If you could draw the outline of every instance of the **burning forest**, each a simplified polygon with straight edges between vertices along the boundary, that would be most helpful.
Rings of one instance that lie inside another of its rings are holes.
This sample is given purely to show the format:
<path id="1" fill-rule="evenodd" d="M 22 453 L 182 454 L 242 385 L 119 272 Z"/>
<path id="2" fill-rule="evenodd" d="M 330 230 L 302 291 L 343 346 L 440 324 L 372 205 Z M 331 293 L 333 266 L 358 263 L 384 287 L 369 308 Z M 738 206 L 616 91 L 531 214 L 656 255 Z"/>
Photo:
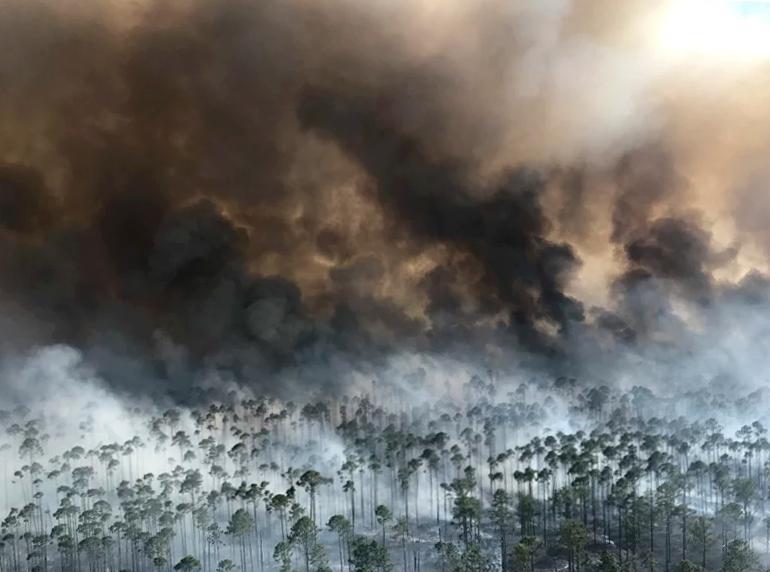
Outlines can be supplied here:
<path id="1" fill-rule="evenodd" d="M 0 571 L 485 572 L 760 572 L 770 567 L 770 394 L 770 196 L 770 3 L 757 0 L 134 0 L 0 0 L 0 459 Z"/>

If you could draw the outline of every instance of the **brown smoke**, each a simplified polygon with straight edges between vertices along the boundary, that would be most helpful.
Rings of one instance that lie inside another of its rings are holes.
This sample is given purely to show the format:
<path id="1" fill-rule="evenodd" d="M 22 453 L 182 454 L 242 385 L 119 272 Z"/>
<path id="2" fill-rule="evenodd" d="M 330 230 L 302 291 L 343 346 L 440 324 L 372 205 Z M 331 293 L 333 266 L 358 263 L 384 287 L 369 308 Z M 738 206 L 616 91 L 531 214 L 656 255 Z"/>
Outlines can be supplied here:
<path id="1" fill-rule="evenodd" d="M 769 116 L 760 108 L 768 81 L 752 81 L 757 91 L 747 96 L 734 81 L 766 70 L 758 64 L 742 71 L 707 62 L 693 70 L 658 50 L 655 31 L 666 11 L 647 2 L 354 2 L 347 0 L 264 2 L 153 1 L 120 6 L 84 1 L 5 0 L 0 29 L 0 292 L 11 319 L 1 322 L 13 351 L 38 343 L 66 342 L 82 349 L 107 377 L 129 387 L 143 379 L 185 383 L 197 372 L 221 371 L 269 388 L 278 374 L 300 383 L 333 384 L 346 369 L 373 375 L 393 356 L 415 353 L 470 358 L 488 365 L 585 371 L 605 343 L 615 352 L 653 355 L 661 339 L 701 347 L 698 331 L 706 322 L 724 324 L 724 308 L 758 298 L 739 293 L 762 288 L 768 234 L 748 202 L 764 199 L 760 156 L 768 150 Z"/>

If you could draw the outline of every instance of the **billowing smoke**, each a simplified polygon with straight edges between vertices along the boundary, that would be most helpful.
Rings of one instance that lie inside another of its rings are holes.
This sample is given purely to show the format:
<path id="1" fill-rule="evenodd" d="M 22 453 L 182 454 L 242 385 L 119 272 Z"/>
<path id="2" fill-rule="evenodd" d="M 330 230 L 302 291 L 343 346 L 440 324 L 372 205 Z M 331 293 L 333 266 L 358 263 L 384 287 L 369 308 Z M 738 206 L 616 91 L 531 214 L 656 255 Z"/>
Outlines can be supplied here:
<path id="1" fill-rule="evenodd" d="M 647 2 L 499 2 L 201 1 L 153 1 L 121 6 L 88 1 L 62 4 L 45 0 L 6 0 L 0 26 L 0 348 L 6 359 L 47 344 L 67 344 L 81 351 L 92 368 L 121 391 L 140 393 L 160 388 L 180 393 L 203 379 L 228 379 L 276 393 L 319 392 L 402 373 L 411 356 L 464 361 L 476 367 L 631 383 L 678 375 L 683 383 L 706 383 L 726 373 L 745 382 L 766 360 L 759 349 L 768 334 L 767 231 L 745 202 L 762 199 L 762 136 L 770 133 L 768 117 L 756 111 L 752 137 L 727 138 L 718 129 L 746 126 L 745 109 L 757 109 L 758 93 L 717 100 L 713 95 L 741 90 L 720 64 L 691 69 L 658 50 L 655 32 L 666 10 Z M 704 145 L 702 135 L 711 132 L 714 146 Z"/>

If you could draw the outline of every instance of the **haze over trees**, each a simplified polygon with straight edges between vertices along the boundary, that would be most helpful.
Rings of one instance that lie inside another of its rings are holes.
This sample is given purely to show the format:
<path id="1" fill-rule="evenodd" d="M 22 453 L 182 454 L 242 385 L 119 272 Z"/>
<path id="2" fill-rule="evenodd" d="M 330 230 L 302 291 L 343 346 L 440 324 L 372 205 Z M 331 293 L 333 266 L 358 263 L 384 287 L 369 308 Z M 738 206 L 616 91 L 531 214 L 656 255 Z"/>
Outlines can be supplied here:
<path id="1" fill-rule="evenodd" d="M 511 385 L 474 375 L 458 395 L 406 401 L 395 391 L 302 403 L 231 393 L 223 399 L 164 410 L 130 411 L 145 429 L 118 441 L 108 441 L 93 427 L 93 405 L 71 414 L 67 431 L 44 412 L 23 407 L 2 411 L 4 484 L 0 545 L 0 571 L 212 571 L 353 572 L 612 571 L 676 572 L 698 570 L 737 572 L 766 569 L 770 550 L 769 480 L 770 448 L 765 421 L 742 418 L 762 396 L 690 395 L 667 398 L 637 386 L 626 393 L 606 387 L 585 387 L 567 378 Z"/>

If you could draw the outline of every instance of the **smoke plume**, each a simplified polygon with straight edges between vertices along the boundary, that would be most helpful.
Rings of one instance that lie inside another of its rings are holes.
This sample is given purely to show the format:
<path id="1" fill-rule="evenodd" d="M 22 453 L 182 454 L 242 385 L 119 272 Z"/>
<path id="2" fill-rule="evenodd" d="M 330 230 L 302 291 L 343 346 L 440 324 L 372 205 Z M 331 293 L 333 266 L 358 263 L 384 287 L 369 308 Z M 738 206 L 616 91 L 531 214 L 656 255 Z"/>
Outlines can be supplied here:
<path id="1" fill-rule="evenodd" d="M 766 64 L 735 65 L 696 54 L 686 61 L 662 48 L 657 30 L 665 25 L 668 3 L 591 1 L 521 2 L 290 0 L 283 2 L 143 1 L 127 5 L 39 0 L 5 0 L 0 28 L 0 350 L 5 359 L 50 344 L 66 344 L 80 351 L 91 368 L 118 390 L 137 394 L 162 389 L 180 393 L 202 379 L 229 379 L 274 393 L 335 391 L 360 381 L 400 375 L 413 357 L 455 360 L 484 368 L 632 383 L 676 376 L 681 384 L 701 384 L 726 374 L 748 384 L 768 360 L 760 349 L 768 334 L 767 231 L 761 223 L 770 125 Z"/>

